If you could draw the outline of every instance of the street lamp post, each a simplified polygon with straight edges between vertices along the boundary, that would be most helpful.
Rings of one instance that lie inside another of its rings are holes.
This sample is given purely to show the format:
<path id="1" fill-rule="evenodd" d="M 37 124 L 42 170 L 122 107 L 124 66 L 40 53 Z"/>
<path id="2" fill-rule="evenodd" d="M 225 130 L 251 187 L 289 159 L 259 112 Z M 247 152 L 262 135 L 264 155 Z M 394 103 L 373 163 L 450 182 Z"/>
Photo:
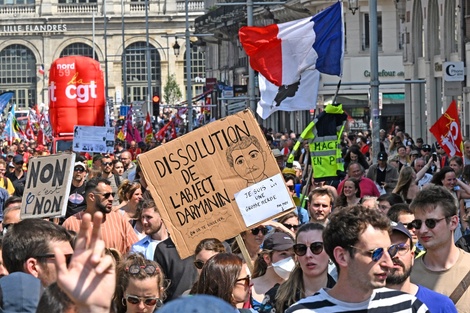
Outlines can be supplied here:
<path id="1" fill-rule="evenodd" d="M 149 1 L 145 0 L 145 12 L 146 18 L 145 22 L 146 26 L 146 51 L 147 73 L 147 112 L 151 113 L 150 112 L 151 94 L 152 96 L 151 87 L 151 59 L 150 54 L 149 33 L 149 11 L 148 13 L 149 7 Z"/>
<path id="2" fill-rule="evenodd" d="M 189 19 L 189 0 L 185 0 L 185 24 L 186 28 L 185 31 L 186 49 L 185 53 L 186 61 L 186 66 L 187 88 L 187 100 L 189 120 L 188 121 L 188 132 L 193 131 L 193 115 L 192 96 L 192 92 L 191 69 L 191 55 L 190 42 Z"/>

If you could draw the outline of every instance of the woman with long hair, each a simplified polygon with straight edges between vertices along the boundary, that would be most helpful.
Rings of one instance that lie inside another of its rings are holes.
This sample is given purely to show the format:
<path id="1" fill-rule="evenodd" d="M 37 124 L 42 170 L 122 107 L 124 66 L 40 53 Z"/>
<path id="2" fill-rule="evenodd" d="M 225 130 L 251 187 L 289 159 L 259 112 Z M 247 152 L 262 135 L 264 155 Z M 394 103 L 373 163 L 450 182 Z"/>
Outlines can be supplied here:
<path id="1" fill-rule="evenodd" d="M 298 229 L 296 237 L 296 243 L 293 247 L 297 258 L 295 267 L 289 277 L 284 283 L 275 286 L 265 294 L 265 298 L 259 312 L 266 313 L 282 313 L 290 306 L 299 300 L 313 294 L 322 288 L 330 288 L 335 285 L 335 281 L 328 273 L 329 258 L 324 249 L 322 234 L 324 229 L 323 225 L 316 223 L 308 223 L 303 225 Z"/>
<path id="2" fill-rule="evenodd" d="M 400 136 L 394 136 L 392 140 L 391 141 L 389 148 L 389 158 L 391 159 L 398 154 L 398 147 L 403 146 L 403 142 Z M 406 152 L 406 149 L 405 150 Z"/>
<path id="3" fill-rule="evenodd" d="M 341 193 L 337 199 L 335 206 L 336 207 L 345 207 L 347 206 L 359 204 L 361 201 L 361 196 L 360 198 L 361 192 L 360 186 L 358 180 L 353 178 L 348 178 L 344 183 L 343 188 Z"/>
<path id="4" fill-rule="evenodd" d="M 248 300 L 250 291 L 251 280 L 247 265 L 243 263 L 242 259 L 235 254 L 225 253 L 220 253 L 210 258 L 204 265 L 195 288 L 193 294 L 201 294 L 212 295 L 222 299 L 230 304 L 235 308 L 241 305 Z"/>
<path id="5" fill-rule="evenodd" d="M 164 276 L 159 266 L 156 262 L 145 259 L 143 255 L 137 253 L 128 255 L 127 258 L 120 262 L 117 267 L 117 277 L 115 294 L 113 299 L 116 309 L 116 313 L 153 312 L 163 305 L 163 300 L 165 299 Z"/>
<path id="6" fill-rule="evenodd" d="M 124 201 L 125 205 L 121 207 L 120 211 L 125 218 L 132 224 L 136 233 L 141 240 L 144 236 L 145 238 L 145 233 L 143 231 L 143 226 L 140 217 L 140 213 L 138 207 L 142 200 L 142 192 L 140 183 L 136 182 L 132 182 L 129 180 L 124 180 L 119 187 L 118 192 L 119 199 L 121 203 Z"/>
<path id="7" fill-rule="evenodd" d="M 369 167 L 369 164 L 366 157 L 360 150 L 359 146 L 355 145 L 351 145 L 348 149 L 344 158 L 344 162 L 345 164 L 344 168 L 347 168 L 350 163 L 355 162 L 361 164 L 364 168 L 366 171 Z"/>
<path id="8" fill-rule="evenodd" d="M 404 201 L 409 204 L 415 197 L 420 190 L 417 183 L 419 180 L 413 168 L 411 167 L 404 167 L 400 172 L 396 187 L 394 188 L 393 193 L 401 196 Z"/>
<path id="9" fill-rule="evenodd" d="M 251 260 L 252 264 L 254 264 L 262 248 L 260 248 L 264 241 L 265 237 L 268 232 L 267 227 L 261 225 L 246 231 L 245 231 L 240 234 L 242 238 L 247 250 Z M 236 240 L 231 245 L 232 253 L 237 254 L 242 258 L 242 252 Z"/>

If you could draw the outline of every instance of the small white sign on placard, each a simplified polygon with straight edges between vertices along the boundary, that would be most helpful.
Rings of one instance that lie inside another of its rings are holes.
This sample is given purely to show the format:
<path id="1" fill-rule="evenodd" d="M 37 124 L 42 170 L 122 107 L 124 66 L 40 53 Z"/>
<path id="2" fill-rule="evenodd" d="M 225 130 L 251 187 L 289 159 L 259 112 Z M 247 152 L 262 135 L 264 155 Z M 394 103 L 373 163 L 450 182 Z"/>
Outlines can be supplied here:
<path id="1" fill-rule="evenodd" d="M 115 135 L 113 127 L 89 126 L 75 126 L 74 130 L 73 147 L 73 151 L 78 152 L 82 152 L 107 153 L 113 153 L 114 151 Z"/>
<path id="2" fill-rule="evenodd" d="M 240 210 L 242 216 L 247 227 L 249 227 L 264 220 L 266 220 L 275 215 L 291 209 L 295 206 L 291 197 L 285 185 L 284 179 L 280 173 L 248 187 L 235 194 L 235 200 Z"/>

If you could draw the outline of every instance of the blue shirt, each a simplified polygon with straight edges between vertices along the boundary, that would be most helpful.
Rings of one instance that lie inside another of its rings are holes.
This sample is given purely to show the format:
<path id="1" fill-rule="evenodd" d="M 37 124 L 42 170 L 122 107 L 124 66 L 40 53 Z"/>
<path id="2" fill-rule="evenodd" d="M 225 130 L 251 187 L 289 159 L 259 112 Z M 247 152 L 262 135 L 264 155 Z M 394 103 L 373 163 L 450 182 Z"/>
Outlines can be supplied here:
<path id="1" fill-rule="evenodd" d="M 154 254 L 156 246 L 162 241 L 158 240 L 155 240 L 151 239 L 151 237 L 147 235 L 142 239 L 132 245 L 130 253 L 131 252 L 135 252 L 143 254 L 146 259 L 154 261 Z"/>

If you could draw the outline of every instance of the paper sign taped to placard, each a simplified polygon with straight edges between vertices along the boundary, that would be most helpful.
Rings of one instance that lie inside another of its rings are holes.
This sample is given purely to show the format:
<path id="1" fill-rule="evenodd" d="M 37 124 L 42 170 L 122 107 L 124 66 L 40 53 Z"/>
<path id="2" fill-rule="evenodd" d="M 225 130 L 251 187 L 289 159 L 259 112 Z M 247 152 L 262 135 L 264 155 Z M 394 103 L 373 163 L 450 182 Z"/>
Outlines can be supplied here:
<path id="1" fill-rule="evenodd" d="M 77 152 L 100 153 L 114 153 L 115 135 L 113 127 L 91 126 L 74 126 L 73 151 Z"/>
<path id="2" fill-rule="evenodd" d="M 286 188 L 284 180 L 281 174 L 276 174 L 276 175 L 261 181 L 246 188 L 235 194 L 235 199 L 245 223 L 249 227 L 256 224 L 261 220 L 269 219 L 270 217 L 292 209 L 292 199 Z"/>
<path id="3" fill-rule="evenodd" d="M 201 240 L 208 238 L 216 238 L 222 241 L 233 237 L 248 229 L 235 199 L 235 194 L 252 185 L 281 174 L 278 166 L 265 137 L 251 111 L 245 110 L 229 117 L 216 121 L 140 155 L 138 159 L 152 196 L 181 258 L 185 258 L 194 254 L 194 250 Z M 260 219 L 256 222 L 256 217 L 249 219 L 253 226 L 281 215 L 270 209 L 267 214 L 257 215 Z M 291 198 L 289 203 L 282 207 L 286 209 L 296 207 Z M 284 183 L 283 188 L 287 191 Z"/>
<path id="4" fill-rule="evenodd" d="M 25 183 L 25 189 L 23 195 L 21 213 L 20 212 L 21 219 L 30 218 L 37 218 L 65 216 L 72 178 L 75 161 L 75 154 L 60 154 L 56 155 L 41 156 L 28 159 L 28 170 Z"/>

